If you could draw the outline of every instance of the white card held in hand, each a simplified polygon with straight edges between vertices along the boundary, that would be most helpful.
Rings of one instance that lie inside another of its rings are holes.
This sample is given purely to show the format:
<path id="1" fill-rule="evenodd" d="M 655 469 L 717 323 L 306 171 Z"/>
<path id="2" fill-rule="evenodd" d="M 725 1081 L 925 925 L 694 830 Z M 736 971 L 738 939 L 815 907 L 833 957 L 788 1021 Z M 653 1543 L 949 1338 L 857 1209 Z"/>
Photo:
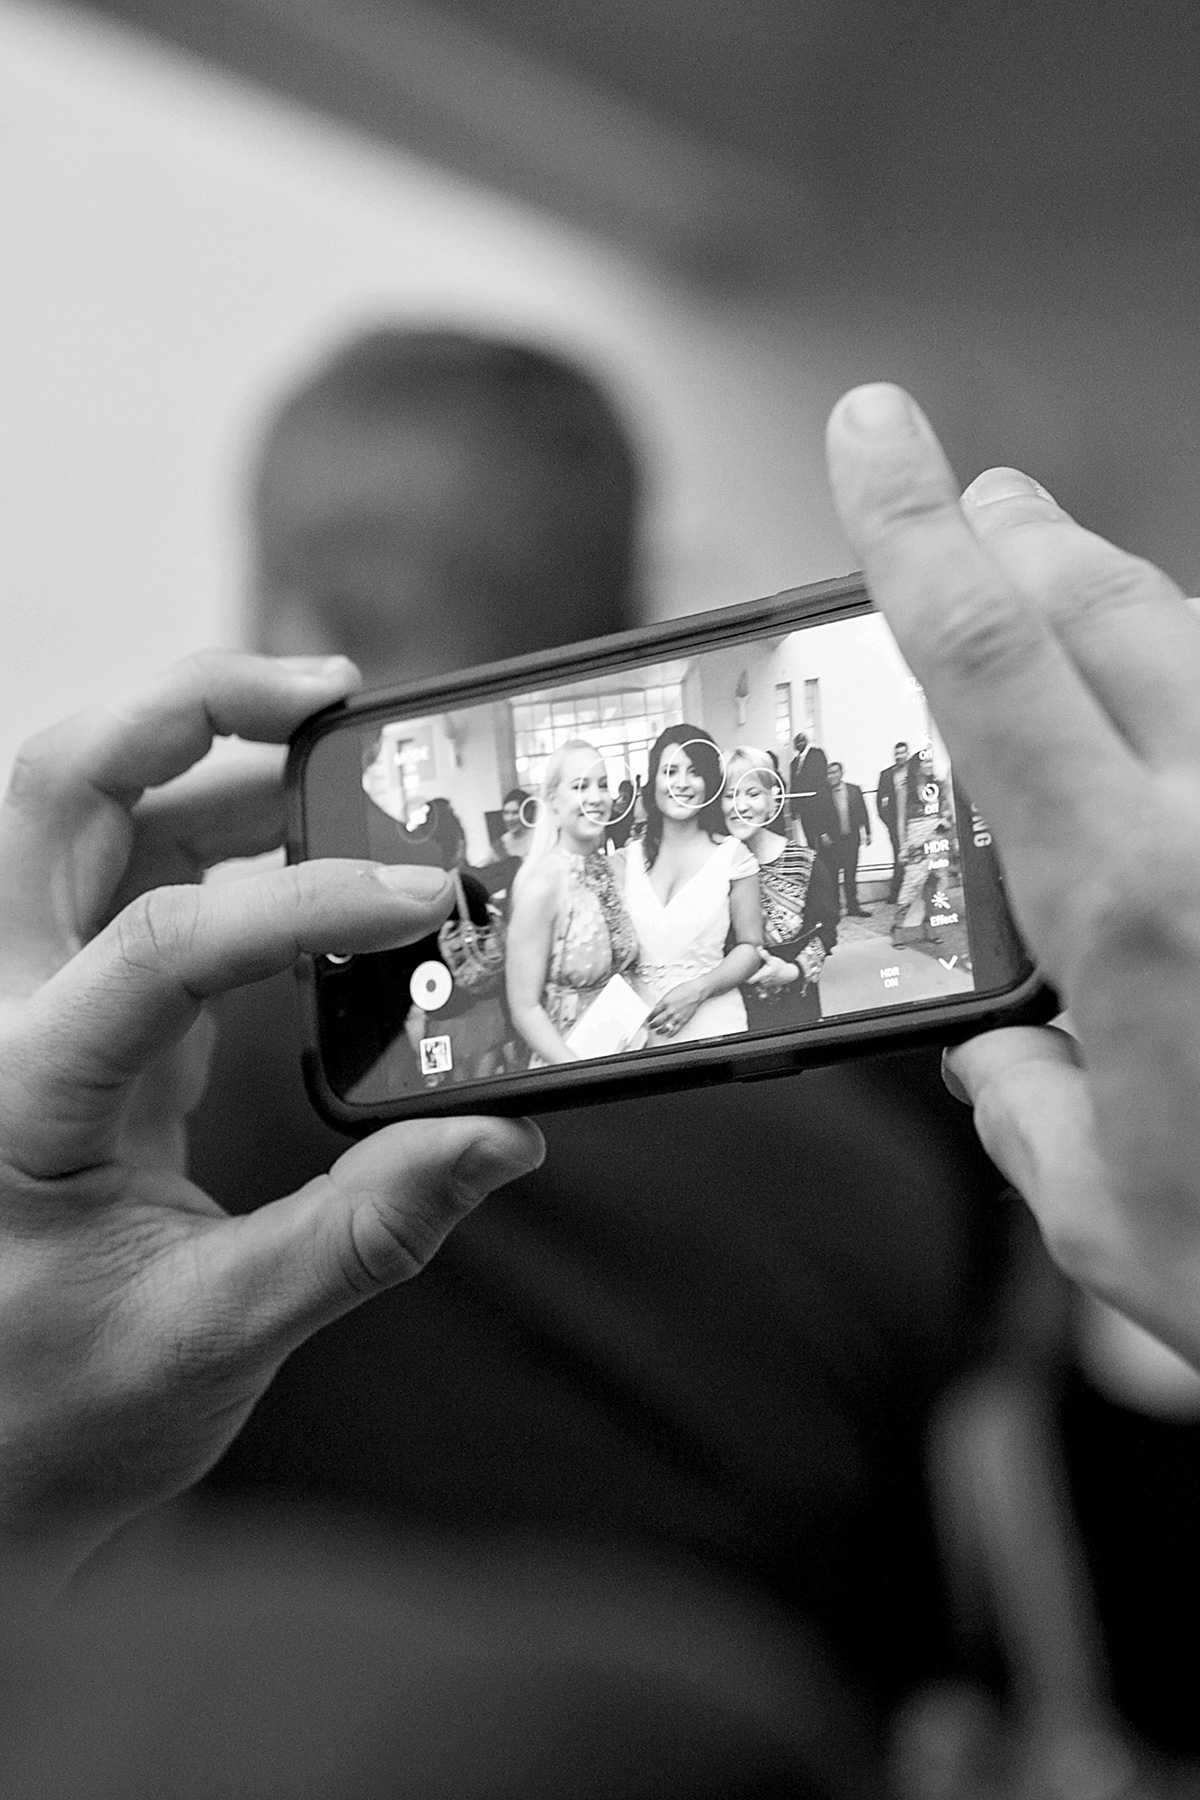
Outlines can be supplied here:
<path id="1" fill-rule="evenodd" d="M 565 1037 L 566 1044 L 577 1056 L 584 1059 L 616 1054 L 630 1048 L 643 1027 L 651 1009 L 620 974 L 615 974 Z"/>

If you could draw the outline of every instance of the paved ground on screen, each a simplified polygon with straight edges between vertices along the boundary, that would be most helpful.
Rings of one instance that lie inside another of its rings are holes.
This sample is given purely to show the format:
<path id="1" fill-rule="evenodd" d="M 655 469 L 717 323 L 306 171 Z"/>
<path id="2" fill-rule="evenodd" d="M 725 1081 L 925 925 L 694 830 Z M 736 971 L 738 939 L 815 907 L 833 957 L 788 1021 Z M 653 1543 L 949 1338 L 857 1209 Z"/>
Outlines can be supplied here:
<path id="1" fill-rule="evenodd" d="M 954 916 L 955 923 L 937 925 L 938 942 L 896 948 L 889 940 L 895 908 L 885 901 L 867 899 L 863 903 L 870 909 L 866 918 L 842 918 L 837 947 L 826 963 L 821 976 L 822 1012 L 828 1017 L 844 1012 L 971 991 L 972 983 L 966 928 L 962 920 L 962 890 L 956 887 L 946 890 L 947 906 L 938 910 Z"/>

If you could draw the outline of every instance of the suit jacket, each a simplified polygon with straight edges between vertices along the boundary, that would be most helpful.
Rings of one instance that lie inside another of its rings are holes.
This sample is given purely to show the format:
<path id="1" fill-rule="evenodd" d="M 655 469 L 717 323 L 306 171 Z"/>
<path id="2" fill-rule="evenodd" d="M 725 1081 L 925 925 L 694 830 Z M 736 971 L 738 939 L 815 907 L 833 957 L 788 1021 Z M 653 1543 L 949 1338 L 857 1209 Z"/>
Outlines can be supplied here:
<path id="1" fill-rule="evenodd" d="M 836 802 L 831 788 L 830 793 L 835 825 L 834 838 L 847 836 L 863 841 L 864 836 L 869 839 L 872 831 L 861 787 L 844 780 L 843 785 L 847 798 L 848 830 L 843 834 Z"/>
<path id="2" fill-rule="evenodd" d="M 800 822 L 807 846 L 818 850 L 820 834 L 835 838 L 839 832 L 839 823 L 828 785 L 827 760 L 824 751 L 810 745 L 801 756 L 796 756 L 791 763 L 789 786 L 791 815 Z"/>
<path id="3" fill-rule="evenodd" d="M 881 822 L 885 825 L 894 846 L 898 847 L 902 834 L 902 822 L 896 815 L 895 765 L 890 765 L 879 774 L 876 797 L 876 809 Z"/>

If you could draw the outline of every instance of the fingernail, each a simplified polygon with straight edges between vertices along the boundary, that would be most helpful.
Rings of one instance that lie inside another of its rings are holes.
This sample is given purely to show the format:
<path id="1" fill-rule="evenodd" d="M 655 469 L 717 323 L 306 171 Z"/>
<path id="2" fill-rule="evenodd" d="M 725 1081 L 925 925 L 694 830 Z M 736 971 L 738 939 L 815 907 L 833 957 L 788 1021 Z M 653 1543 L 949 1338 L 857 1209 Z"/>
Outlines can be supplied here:
<path id="1" fill-rule="evenodd" d="M 944 1085 L 954 1098 L 969 1106 L 974 1104 L 967 1090 L 959 1078 L 952 1070 L 949 1063 L 949 1052 L 943 1051 L 941 1062 L 941 1073 Z"/>
<path id="2" fill-rule="evenodd" d="M 852 428 L 864 436 L 913 436 L 918 430 L 919 416 L 910 396 L 900 387 L 887 383 L 872 383 L 853 389 L 841 402 L 842 415 Z"/>
<path id="3" fill-rule="evenodd" d="M 530 1172 L 540 1164 L 544 1148 L 539 1152 L 532 1147 L 520 1151 L 510 1144 L 500 1147 L 492 1137 L 479 1139 L 463 1153 L 454 1168 L 453 1178 L 457 1187 L 471 1200 L 480 1200 L 499 1187 Z"/>
<path id="4" fill-rule="evenodd" d="M 1058 505 L 1052 495 L 1038 482 L 1017 469 L 1001 467 L 988 470 L 979 475 L 964 492 L 963 499 L 973 506 L 981 507 L 1016 498 L 1039 498 L 1053 505 Z"/>
<path id="5" fill-rule="evenodd" d="M 442 895 L 449 885 L 449 878 L 444 870 L 434 866 L 405 864 L 395 865 L 381 864 L 375 868 L 374 873 L 383 886 L 417 900 L 430 901 Z"/>
<path id="6" fill-rule="evenodd" d="M 336 655 L 332 656 L 290 656 L 277 658 L 279 664 L 291 672 L 327 683 L 347 684 L 358 681 L 359 673 L 355 664 L 346 656 Z"/>

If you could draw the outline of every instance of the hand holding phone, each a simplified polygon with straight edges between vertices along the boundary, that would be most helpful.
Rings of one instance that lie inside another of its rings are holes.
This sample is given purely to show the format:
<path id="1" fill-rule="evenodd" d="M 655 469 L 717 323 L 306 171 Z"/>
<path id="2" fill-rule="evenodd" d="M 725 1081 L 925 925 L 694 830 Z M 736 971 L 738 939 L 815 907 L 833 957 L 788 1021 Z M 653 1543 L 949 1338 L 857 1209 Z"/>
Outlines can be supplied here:
<path id="1" fill-rule="evenodd" d="M 0 1481 L 0 1557 L 10 1615 L 23 1583 L 38 1604 L 120 1523 L 196 1481 L 224 1450 L 288 1353 L 316 1328 L 416 1269 L 483 1192 L 535 1165 L 543 1150 L 535 1128 L 496 1118 L 425 1122 L 354 1145 L 325 1178 L 247 1218 L 231 1219 L 186 1176 L 185 1118 L 203 1088 L 214 1034 L 204 1000 L 292 965 L 298 944 L 364 949 L 436 930 L 447 910 L 445 878 L 427 869 L 378 870 L 359 861 L 265 870 L 226 886 L 200 886 L 202 870 L 227 858 L 255 857 L 278 842 L 282 821 L 282 756 L 252 752 L 283 743 L 301 719 L 358 683 L 344 659 L 279 660 L 212 651 L 189 659 L 141 693 L 46 730 L 28 744 L 0 810 L 0 1267 L 0 1429 L 7 1449 Z M 197 767 L 218 732 L 242 737 L 246 755 Z"/>
<path id="2" fill-rule="evenodd" d="M 1021 922 L 1046 972 L 1070 1007 L 1071 1030 L 1002 1030 L 971 1039 L 946 1060 L 957 1090 L 971 1099 L 984 1146 L 1032 1206 L 1051 1250 L 1066 1271 L 1200 1367 L 1200 654 L 1197 609 L 1162 572 L 1081 527 L 1034 481 L 1016 469 L 994 469 L 976 479 L 963 498 L 932 430 L 915 403 L 899 389 L 882 384 L 855 391 L 834 410 L 829 433 L 830 475 L 846 532 L 861 554 L 871 587 L 924 685 L 976 800 L 996 825 Z"/>

